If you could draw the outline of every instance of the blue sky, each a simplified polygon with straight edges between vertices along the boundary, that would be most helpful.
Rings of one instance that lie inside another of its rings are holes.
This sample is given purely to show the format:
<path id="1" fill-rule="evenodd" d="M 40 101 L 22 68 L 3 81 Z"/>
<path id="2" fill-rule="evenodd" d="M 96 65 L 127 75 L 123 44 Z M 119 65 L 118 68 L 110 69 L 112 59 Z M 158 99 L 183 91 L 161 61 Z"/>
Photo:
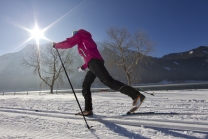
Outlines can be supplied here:
<path id="1" fill-rule="evenodd" d="M 30 33 L 20 27 L 32 29 L 37 21 L 39 28 L 43 29 L 49 26 L 44 35 L 49 39 L 55 42 L 61 41 L 70 36 L 72 31 L 82 28 L 88 30 L 92 34 L 95 41 L 100 42 L 107 38 L 106 35 L 106 30 L 115 26 L 125 28 L 132 32 L 138 29 L 143 29 L 148 33 L 152 41 L 156 42 L 157 46 L 155 47 L 155 51 L 150 55 L 157 57 L 161 57 L 166 54 L 187 51 L 195 48 L 199 46 L 208 46 L 208 0 L 0 0 L 0 37 L 1 47 L 0 56 L 7 53 L 12 53 L 21 50 L 28 44 L 35 43 L 35 39 L 25 43 L 24 42 L 30 37 Z M 39 43 L 44 43 L 48 41 L 42 41 Z"/>

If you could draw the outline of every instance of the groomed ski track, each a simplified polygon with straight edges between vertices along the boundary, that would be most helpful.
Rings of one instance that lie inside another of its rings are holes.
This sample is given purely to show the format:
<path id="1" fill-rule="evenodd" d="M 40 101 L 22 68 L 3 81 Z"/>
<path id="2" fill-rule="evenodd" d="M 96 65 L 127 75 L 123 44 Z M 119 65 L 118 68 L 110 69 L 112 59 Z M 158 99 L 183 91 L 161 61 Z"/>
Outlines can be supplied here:
<path id="1" fill-rule="evenodd" d="M 159 139 L 163 138 L 174 139 L 208 139 L 208 95 L 208 90 L 176 90 L 174 91 L 161 91 L 155 92 L 155 96 L 146 95 L 147 98 L 142 106 L 136 111 L 143 113 L 139 115 L 125 116 L 120 116 L 128 111 L 131 106 L 132 101 L 120 93 L 115 92 L 93 93 L 93 107 L 94 117 L 86 117 L 89 126 L 94 126 L 91 130 L 87 128 L 82 116 L 75 116 L 74 114 L 80 111 L 72 94 L 63 94 L 55 95 L 57 94 L 27 95 L 6 95 L 0 97 L 0 139 L 10 139 L 14 138 L 29 139 L 75 139 L 79 138 L 106 139 L 112 138 L 119 139 Z M 81 94 L 77 93 L 81 106 L 84 106 L 83 96 Z M 147 112 L 156 112 L 156 114 L 143 114 Z"/>
<path id="2" fill-rule="evenodd" d="M 154 119 L 141 118 L 144 116 L 152 117 L 164 115 L 168 116 L 193 115 L 197 116 L 198 115 L 203 115 L 207 116 L 208 114 L 208 113 L 190 113 L 186 112 L 188 113 L 153 113 L 155 114 L 147 113 L 143 113 L 136 115 L 127 115 L 121 116 L 123 115 L 111 116 L 106 116 L 96 115 L 93 117 L 86 117 L 87 121 L 98 121 L 103 123 L 104 122 L 111 122 L 115 124 L 131 126 L 150 127 L 162 128 L 166 129 L 185 130 L 189 130 L 198 132 L 203 133 L 208 133 L 208 122 L 187 122 L 175 120 L 168 120 Z M 16 108 L 12 108 L 0 107 L 1 112 L 18 114 L 22 115 L 26 115 L 41 116 L 55 118 L 62 118 L 66 119 L 83 120 L 83 116 L 75 116 L 74 113 L 68 113 L 55 111 L 37 110 L 26 109 Z"/>

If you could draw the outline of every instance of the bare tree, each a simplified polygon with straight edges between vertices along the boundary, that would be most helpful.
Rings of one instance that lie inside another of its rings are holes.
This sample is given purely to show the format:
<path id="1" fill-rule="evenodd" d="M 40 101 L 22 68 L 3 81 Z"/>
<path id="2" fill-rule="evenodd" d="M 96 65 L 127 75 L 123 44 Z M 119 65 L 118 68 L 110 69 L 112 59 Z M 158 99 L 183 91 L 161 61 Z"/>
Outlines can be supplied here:
<path id="1" fill-rule="evenodd" d="M 146 32 L 139 30 L 138 30 L 133 34 L 130 33 L 127 29 L 123 28 L 112 27 L 107 31 L 108 39 L 104 41 L 103 41 L 102 45 L 107 48 L 111 50 L 109 55 L 111 58 L 111 62 L 112 62 L 118 66 L 121 66 L 124 70 L 128 83 L 128 85 L 131 85 L 131 75 L 136 68 L 138 68 L 139 64 L 143 59 L 148 54 L 153 51 L 154 44 L 149 38 Z"/>
<path id="2" fill-rule="evenodd" d="M 34 74 L 38 74 L 39 77 L 42 81 L 41 85 L 42 84 L 44 84 L 50 87 L 50 92 L 53 93 L 53 89 L 56 81 L 56 85 L 62 85 L 63 83 L 63 78 L 62 76 L 63 68 L 61 64 L 57 53 L 55 49 L 53 48 L 52 48 L 51 44 L 46 44 L 48 45 L 41 45 L 41 47 L 39 47 L 36 45 L 31 46 L 30 50 L 22 56 L 21 63 L 23 66 L 28 67 L 32 67 L 34 70 Z M 59 50 L 60 54 L 67 72 L 72 72 L 72 68 L 70 68 L 73 63 L 73 58 L 74 52 L 68 49 L 66 50 Z"/>

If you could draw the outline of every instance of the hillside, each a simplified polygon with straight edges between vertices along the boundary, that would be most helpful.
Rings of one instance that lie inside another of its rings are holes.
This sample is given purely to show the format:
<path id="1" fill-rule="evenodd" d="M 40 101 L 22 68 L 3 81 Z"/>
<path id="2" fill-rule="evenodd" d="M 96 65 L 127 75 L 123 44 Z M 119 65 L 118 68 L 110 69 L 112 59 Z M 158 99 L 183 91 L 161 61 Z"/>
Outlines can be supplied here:
<path id="1" fill-rule="evenodd" d="M 208 46 L 201 46 L 195 49 L 193 49 L 189 51 L 178 53 L 174 53 L 166 55 L 165 55 L 161 58 L 168 59 L 183 59 L 198 58 L 207 58 L 208 60 Z"/>
<path id="2" fill-rule="evenodd" d="M 143 83 L 158 83 L 163 81 L 174 82 L 197 81 L 208 81 L 208 46 L 201 46 L 197 48 L 190 50 L 186 52 L 176 53 L 166 55 L 161 58 L 150 57 L 146 57 L 145 62 L 140 62 L 141 67 L 135 70 L 134 77 L 140 80 L 132 83 L 136 85 Z M 32 68 L 26 68 L 22 66 L 20 60 L 22 54 L 26 53 L 30 48 L 30 44 L 20 51 L 15 53 L 7 54 L 0 56 L 0 91 L 12 91 L 43 90 L 48 88 L 45 86 L 40 86 L 41 82 L 37 75 L 34 74 Z M 75 54 L 75 61 L 73 66 L 74 72 L 70 74 L 70 78 L 75 88 L 81 88 L 82 83 L 85 73 L 79 73 L 77 70 L 78 67 L 82 65 L 83 62 L 78 54 Z M 126 83 L 126 79 L 123 71 L 121 67 L 118 67 L 109 63 L 109 58 L 106 54 L 106 49 L 101 49 L 101 53 L 105 60 L 106 60 L 105 64 L 110 73 L 114 78 L 119 80 Z M 93 87 L 102 87 L 103 85 L 97 78 L 94 84 L 93 82 Z M 69 89 L 70 87 L 68 84 L 67 80 L 65 80 L 65 84 L 60 88 L 65 89 Z M 54 89 L 60 89 L 59 87 Z"/>
<path id="3" fill-rule="evenodd" d="M 25 48 L 18 52 L 14 53 L 7 54 L 0 56 L 0 91 L 6 91 L 4 92 L 11 91 L 20 91 L 39 90 L 43 90 L 47 89 L 47 86 L 41 86 L 41 81 L 38 76 L 39 75 L 34 74 L 33 68 L 27 68 L 21 65 L 21 58 L 24 53 L 27 53 L 32 45 L 27 45 Z M 72 73 L 74 74 L 69 74 L 72 83 L 76 86 L 80 86 L 82 78 L 78 77 L 79 73 L 77 72 Z M 80 57 L 75 52 L 75 60 L 73 66 L 73 70 L 76 71 L 77 69 L 77 67 L 81 66 L 83 62 L 82 61 Z M 64 88 L 70 88 L 66 78 L 65 82 L 67 82 L 61 87 Z M 53 88 L 56 89 L 58 89 L 58 87 Z"/>
<path id="4" fill-rule="evenodd" d="M 174 82 L 196 81 L 207 81 L 208 79 L 208 47 L 206 46 L 201 46 L 199 47 L 186 52 L 176 53 L 169 54 L 162 57 L 163 58 L 158 58 L 146 56 L 144 61 L 140 63 L 140 68 L 136 69 L 135 72 L 134 77 L 139 78 L 140 82 L 138 83 L 158 83 L 163 81 Z M 113 67 L 109 65 L 108 68 L 114 73 L 116 77 L 120 77 L 122 72 L 124 73 L 121 67 Z M 110 59 L 107 56 L 106 59 Z M 116 72 L 114 72 L 114 69 L 116 69 Z M 109 50 L 104 50 L 107 51 Z"/>

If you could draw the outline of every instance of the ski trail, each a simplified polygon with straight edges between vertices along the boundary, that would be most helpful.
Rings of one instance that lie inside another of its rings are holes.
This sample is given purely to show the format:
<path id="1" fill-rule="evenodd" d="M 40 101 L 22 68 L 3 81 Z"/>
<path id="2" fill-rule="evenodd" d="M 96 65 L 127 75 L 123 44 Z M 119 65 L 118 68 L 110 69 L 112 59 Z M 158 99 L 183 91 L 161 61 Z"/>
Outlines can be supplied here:
<path id="1" fill-rule="evenodd" d="M 168 129 L 185 130 L 189 130 L 198 132 L 203 133 L 208 133 L 208 127 L 206 122 L 206 124 L 198 122 L 188 122 L 172 121 L 168 121 L 158 120 L 160 121 L 152 120 L 143 120 L 139 121 L 125 120 L 122 121 L 118 119 L 108 119 L 106 120 L 117 124 L 133 126 L 151 127 L 155 127 L 167 129 L 168 127 Z"/>
<path id="2" fill-rule="evenodd" d="M 122 129 L 125 133 L 126 134 L 121 136 L 121 139 L 126 139 L 130 137 L 140 138 L 143 139 L 148 139 L 143 137 L 142 137 L 120 126 L 115 124 L 113 124 L 116 128 L 117 130 L 108 131 L 108 127 L 104 127 L 103 124 L 97 121 L 90 121 L 90 124 L 94 126 L 91 130 L 87 129 L 84 123 L 85 122 L 81 122 L 80 123 L 81 119 L 67 119 L 58 117 L 45 117 L 33 115 L 34 116 L 25 116 L 25 114 L 6 112 L 2 114 L 0 114 L 0 128 L 1 134 L 0 138 L 20 138 L 31 139 L 29 138 L 38 139 L 44 139 L 48 138 L 53 139 L 67 139 L 88 138 L 97 139 L 101 138 L 104 139 L 108 139 L 112 137 L 117 137 L 119 133 Z M 7 118 L 2 118 L 2 117 L 6 117 Z M 11 126 L 11 122 L 12 120 L 12 124 Z"/>
<path id="3" fill-rule="evenodd" d="M 190 114 L 194 113 L 192 114 L 197 114 L 195 113 L 192 112 L 195 111 L 199 110 L 198 108 L 190 109 L 175 108 L 171 108 L 155 107 L 141 107 L 140 110 L 143 110 L 147 112 L 149 111 L 153 111 L 162 110 L 164 113 L 167 109 L 168 111 L 172 110 L 170 111 L 178 110 L 183 111 L 184 114 L 184 111 L 191 113 Z M 1 109 L 14 110 L 22 110 L 27 111 L 38 112 L 53 113 L 68 114 L 70 114 L 74 115 L 74 113 L 67 112 L 55 111 L 44 110 L 36 109 L 32 109 L 18 108 L 4 107 L 0 107 L 0 111 Z M 207 111 L 208 113 L 208 109 L 204 109 L 206 108 L 200 110 L 203 111 Z M 203 112 L 201 115 L 204 115 Z M 200 114 L 199 112 L 198 115 L 200 115 Z"/>
<path id="4" fill-rule="evenodd" d="M 207 90 L 191 91 L 187 90 L 185 91 L 174 91 L 161 93 L 154 97 L 149 96 L 138 112 L 142 113 L 149 112 L 162 113 L 160 114 L 144 114 L 128 116 L 120 116 L 128 111 L 131 106 L 131 100 L 118 93 L 112 93 L 108 92 L 102 93 L 94 93 L 93 95 L 94 117 L 86 117 L 89 125 L 94 127 L 90 130 L 88 130 L 84 121 L 83 117 L 74 115 L 79 109 L 76 102 L 73 97 L 69 98 L 68 95 L 57 95 L 31 96 L 2 96 L 0 99 L 0 138 L 5 139 L 19 138 L 28 139 L 44 139 L 48 138 L 53 139 L 69 139 L 83 138 L 102 139 L 117 138 L 121 139 L 138 138 L 145 139 L 149 138 L 160 139 L 162 138 L 177 139 L 185 138 L 196 139 L 208 138 L 208 98 Z M 78 94 L 81 105 L 84 106 L 84 101 L 80 93 Z M 174 115 L 175 112 L 178 115 Z"/>
<path id="5" fill-rule="evenodd" d="M 148 116 L 152 117 L 151 113 L 147 115 L 125 116 L 104 116 L 102 117 L 98 116 L 94 118 L 93 117 L 91 118 L 86 117 L 88 121 L 96 121 L 103 122 L 103 121 L 115 123 L 116 124 L 134 126 L 145 126 L 152 127 L 165 128 L 181 130 L 188 130 L 205 133 L 208 133 L 208 126 L 207 128 L 208 122 L 190 122 L 186 121 L 170 120 L 157 119 L 137 118 L 143 116 Z M 41 111 L 39 112 L 35 110 L 9 109 L 2 109 L 1 107 L 0 111 L 2 112 L 9 113 L 23 114 L 27 115 L 40 116 L 56 118 L 70 119 L 83 120 L 83 117 L 79 116 L 75 116 L 74 114 L 64 113 L 56 113 L 53 111 Z M 203 114 L 191 113 L 182 113 L 182 115 L 201 115 Z M 205 116 L 208 115 L 208 114 L 205 113 Z M 166 112 L 165 115 L 167 114 Z M 162 115 L 161 113 L 160 116 Z M 130 120 L 128 119 L 131 118 Z"/>
<path id="6" fill-rule="evenodd" d="M 199 121 L 194 122 L 192 121 L 175 120 L 166 120 L 172 115 L 166 116 L 159 115 L 159 117 L 157 120 L 157 116 L 153 116 L 149 115 L 144 117 L 150 117 L 148 118 L 139 118 L 142 116 L 136 116 L 124 117 L 124 119 L 123 121 L 123 117 L 115 118 L 106 118 L 96 119 L 99 121 L 105 121 L 112 122 L 116 124 L 122 125 L 126 125 L 139 127 L 154 127 L 166 129 L 177 130 L 187 130 L 195 131 L 201 133 L 208 133 L 208 122 L 202 121 L 201 122 Z M 202 116 L 206 118 L 208 114 L 206 114 Z M 187 115 L 189 116 L 197 116 L 197 114 L 193 115 Z M 178 116 L 185 116 L 183 115 L 175 115 Z M 163 117 L 161 120 L 161 116 Z M 199 115 L 201 116 L 200 113 Z M 163 118 L 165 117 L 166 119 Z M 184 114 L 186 115 L 188 114 Z"/>
<path id="7" fill-rule="evenodd" d="M 26 112 L 30 112 L 33 113 L 31 112 L 39 113 L 37 112 L 44 113 L 52 113 L 67 114 L 73 114 L 74 116 L 74 113 L 64 112 L 56 111 L 42 110 L 36 109 L 32 109 L 18 108 L 3 107 L 0 107 L 0 111 L 8 111 L 9 113 L 9 111 L 13 112 L 17 111 L 15 112 L 24 112 L 22 113 Z"/>
<path id="8" fill-rule="evenodd" d="M 5 108 L 0 107 L 0 111 L 3 112 L 17 113 L 24 114 L 32 115 L 43 116 L 53 117 L 62 118 L 68 118 L 68 117 L 76 119 L 76 118 L 79 119 L 81 117 L 82 119 L 82 116 L 77 116 L 76 117 L 74 113 L 63 112 L 55 111 L 37 110 L 26 109 L 18 108 Z M 167 113 L 163 112 L 157 113 L 142 112 L 137 114 L 136 113 L 131 115 L 116 115 L 108 116 L 98 115 L 94 114 L 94 116 L 89 118 L 90 119 L 99 119 L 118 118 L 127 119 L 129 118 L 134 119 L 134 118 L 138 119 L 138 117 L 149 116 L 172 116 L 191 115 L 208 115 L 208 113 L 190 113 L 178 113 L 172 112 L 174 113 L 169 112 Z M 88 118 L 87 116 L 86 118 Z"/>

